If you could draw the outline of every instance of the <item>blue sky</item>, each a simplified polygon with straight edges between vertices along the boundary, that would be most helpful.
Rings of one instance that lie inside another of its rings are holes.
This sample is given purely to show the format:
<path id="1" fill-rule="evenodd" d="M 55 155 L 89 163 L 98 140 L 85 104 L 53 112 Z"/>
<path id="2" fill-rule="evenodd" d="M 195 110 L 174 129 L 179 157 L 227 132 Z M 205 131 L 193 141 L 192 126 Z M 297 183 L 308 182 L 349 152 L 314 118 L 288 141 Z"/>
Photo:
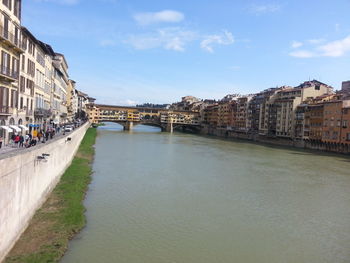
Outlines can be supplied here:
<path id="1" fill-rule="evenodd" d="M 70 77 L 77 81 L 78 88 L 96 98 L 99 103 L 122 104 L 126 105 L 145 102 L 168 103 L 180 100 L 182 96 L 191 95 L 203 98 L 221 98 L 227 94 L 238 93 L 245 94 L 257 92 L 267 88 L 283 85 L 295 86 L 308 79 L 317 79 L 339 89 L 343 80 L 350 80 L 350 0 L 296 0 L 274 1 L 226 0 L 148 0 L 25 0 L 22 8 L 23 16 L 22 23 L 39 39 L 52 45 L 56 52 L 64 53 L 69 64 Z"/>

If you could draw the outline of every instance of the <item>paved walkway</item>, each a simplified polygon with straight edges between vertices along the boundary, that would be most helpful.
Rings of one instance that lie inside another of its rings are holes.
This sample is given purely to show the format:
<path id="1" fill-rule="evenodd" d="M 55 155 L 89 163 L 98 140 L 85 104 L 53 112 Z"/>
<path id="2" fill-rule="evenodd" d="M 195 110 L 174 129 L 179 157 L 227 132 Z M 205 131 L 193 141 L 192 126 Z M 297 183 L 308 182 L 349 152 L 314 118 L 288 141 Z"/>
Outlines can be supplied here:
<path id="1" fill-rule="evenodd" d="M 32 149 L 40 145 L 45 144 L 41 142 L 40 142 L 35 146 L 33 146 L 29 148 L 21 147 L 21 148 L 14 146 L 10 145 L 2 146 L 2 148 L 0 150 L 0 159 L 6 158 L 7 157 L 11 155 L 15 155 L 18 152 L 23 151 L 28 149 Z M 64 136 L 62 131 L 61 131 L 55 135 L 52 139 L 50 139 L 46 142 L 45 143 L 50 143 L 58 139 L 68 135 L 73 132 L 77 129 L 84 125 L 85 123 L 80 126 L 75 128 L 76 129 L 71 132 L 65 132 L 65 134 Z"/>

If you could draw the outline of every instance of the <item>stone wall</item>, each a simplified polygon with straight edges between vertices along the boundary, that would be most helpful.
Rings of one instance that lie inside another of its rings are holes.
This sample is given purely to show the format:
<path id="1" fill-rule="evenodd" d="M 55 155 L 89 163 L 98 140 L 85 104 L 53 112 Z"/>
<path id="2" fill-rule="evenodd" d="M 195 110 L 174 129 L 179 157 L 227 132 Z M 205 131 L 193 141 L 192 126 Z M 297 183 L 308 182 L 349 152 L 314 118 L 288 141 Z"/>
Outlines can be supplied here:
<path id="1" fill-rule="evenodd" d="M 4 156 L 0 156 L 0 263 L 28 225 L 30 220 L 37 209 L 41 206 L 55 186 L 66 169 L 70 164 L 82 140 L 89 125 L 87 122 L 84 126 L 78 128 L 64 137 L 56 139 L 46 144 L 42 144 L 13 154 L 4 158 Z M 45 160 L 39 160 L 37 156 L 42 156 L 42 154 L 50 154 Z M 71 141 L 66 139 L 71 137 Z"/>

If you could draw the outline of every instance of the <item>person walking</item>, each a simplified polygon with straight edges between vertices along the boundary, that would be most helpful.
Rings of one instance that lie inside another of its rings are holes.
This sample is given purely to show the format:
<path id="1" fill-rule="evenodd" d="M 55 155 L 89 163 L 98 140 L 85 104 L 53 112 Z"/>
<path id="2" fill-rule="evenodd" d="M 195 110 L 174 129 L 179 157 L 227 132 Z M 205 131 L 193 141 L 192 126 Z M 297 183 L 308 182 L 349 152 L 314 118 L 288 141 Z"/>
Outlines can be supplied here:
<path id="1" fill-rule="evenodd" d="M 14 132 L 11 136 L 10 144 L 12 148 L 13 147 L 15 143 L 16 134 Z"/>
<path id="2" fill-rule="evenodd" d="M 41 142 L 42 135 L 42 131 L 39 131 L 38 134 L 37 138 L 38 136 L 38 142 Z"/>
<path id="3" fill-rule="evenodd" d="M 0 136 L 0 150 L 2 148 L 3 138 L 4 137 Z"/>
<path id="4" fill-rule="evenodd" d="M 14 142 L 16 147 L 18 147 L 19 141 L 20 141 L 20 137 L 17 133 L 17 135 L 15 135 Z"/>
<path id="5" fill-rule="evenodd" d="M 49 130 L 46 130 L 45 134 L 45 138 L 47 142 L 49 139 Z"/>
<path id="6" fill-rule="evenodd" d="M 22 148 L 24 143 L 24 139 L 23 135 L 21 135 L 19 141 L 19 147 Z"/>
<path id="7" fill-rule="evenodd" d="M 25 138 L 25 147 L 27 148 L 29 144 L 30 137 L 29 134 L 26 134 L 24 140 Z"/>

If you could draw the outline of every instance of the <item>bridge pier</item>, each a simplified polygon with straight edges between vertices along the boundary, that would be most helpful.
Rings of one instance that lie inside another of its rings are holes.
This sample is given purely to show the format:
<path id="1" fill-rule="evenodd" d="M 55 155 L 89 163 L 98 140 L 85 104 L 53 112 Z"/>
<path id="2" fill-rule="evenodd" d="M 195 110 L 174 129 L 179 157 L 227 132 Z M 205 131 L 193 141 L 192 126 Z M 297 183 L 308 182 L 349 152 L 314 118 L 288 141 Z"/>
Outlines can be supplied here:
<path id="1" fill-rule="evenodd" d="M 132 129 L 133 127 L 133 122 L 131 121 L 132 122 L 127 121 L 124 126 L 124 130 L 128 131 Z"/>
<path id="2" fill-rule="evenodd" d="M 169 123 L 167 123 L 166 129 L 166 133 L 167 132 L 173 133 L 173 123 L 171 122 Z"/>

